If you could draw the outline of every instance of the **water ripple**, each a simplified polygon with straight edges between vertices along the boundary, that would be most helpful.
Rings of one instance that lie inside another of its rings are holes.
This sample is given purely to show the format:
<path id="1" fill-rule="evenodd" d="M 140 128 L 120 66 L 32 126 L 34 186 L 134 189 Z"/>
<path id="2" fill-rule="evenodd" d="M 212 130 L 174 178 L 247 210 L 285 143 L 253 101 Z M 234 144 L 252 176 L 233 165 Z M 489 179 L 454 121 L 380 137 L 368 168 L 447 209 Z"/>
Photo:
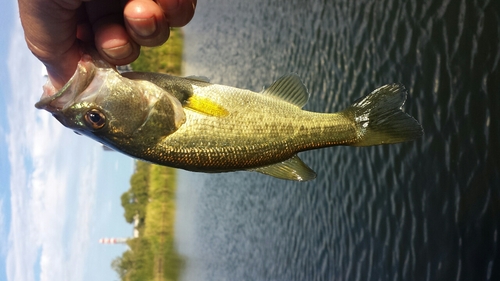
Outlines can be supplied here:
<path id="1" fill-rule="evenodd" d="M 305 184 L 291 183 L 252 173 L 204 175 L 204 185 L 196 189 L 197 196 L 194 243 L 198 249 L 187 256 L 201 280 L 500 280 L 498 230 L 500 226 L 500 156 L 496 146 L 500 141 L 500 51 L 500 1 L 416 1 L 353 1 L 341 0 L 289 1 L 285 4 L 278 1 L 251 1 L 207 0 L 199 4 L 196 17 L 186 29 L 186 74 L 210 75 L 214 82 L 258 90 L 286 72 L 295 72 L 302 78 L 311 94 L 306 110 L 329 112 L 341 110 L 358 98 L 387 83 L 399 82 L 405 85 L 410 96 L 403 109 L 419 120 L 425 129 L 425 137 L 413 143 L 365 148 L 338 147 L 302 153 L 301 158 L 319 174 L 316 180 Z"/>

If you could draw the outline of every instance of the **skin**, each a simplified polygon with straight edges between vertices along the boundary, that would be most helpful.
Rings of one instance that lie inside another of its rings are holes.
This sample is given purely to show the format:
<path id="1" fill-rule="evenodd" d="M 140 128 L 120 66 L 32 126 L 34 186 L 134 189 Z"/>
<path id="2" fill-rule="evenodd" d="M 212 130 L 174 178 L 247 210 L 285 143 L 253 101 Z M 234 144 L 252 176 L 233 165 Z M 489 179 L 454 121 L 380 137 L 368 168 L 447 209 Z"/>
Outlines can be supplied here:
<path id="1" fill-rule="evenodd" d="M 112 0 L 18 0 L 20 15 L 28 47 L 32 52 L 46 67 L 50 81 L 56 89 L 60 89 L 73 75 L 82 56 L 82 45 L 87 44 L 93 44 L 103 59 L 113 65 L 121 65 L 130 63 L 138 57 L 140 50 L 140 46 L 157 46 L 163 44 L 169 38 L 169 27 L 179 27 L 188 23 L 193 16 L 197 0 L 124 0 L 120 1 Z"/>

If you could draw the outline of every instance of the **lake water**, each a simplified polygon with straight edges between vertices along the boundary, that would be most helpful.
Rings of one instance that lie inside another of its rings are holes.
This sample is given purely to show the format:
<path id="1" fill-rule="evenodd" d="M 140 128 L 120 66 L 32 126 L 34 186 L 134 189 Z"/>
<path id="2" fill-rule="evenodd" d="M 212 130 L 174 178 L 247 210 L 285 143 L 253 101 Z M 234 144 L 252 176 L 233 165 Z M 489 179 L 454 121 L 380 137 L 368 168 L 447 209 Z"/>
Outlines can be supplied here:
<path id="1" fill-rule="evenodd" d="M 418 141 L 396 145 L 360 148 L 336 147 L 301 153 L 300 157 L 318 174 L 318 179 L 305 183 L 288 182 L 251 172 L 219 174 L 180 173 L 176 237 L 179 250 L 188 259 L 183 280 L 500 280 L 500 151 L 500 0 L 404 1 L 295 0 L 291 1 L 205 0 L 199 2 L 195 18 L 185 29 L 185 75 L 207 75 L 213 82 L 259 91 L 283 74 L 294 72 L 300 76 L 311 94 L 305 110 L 334 113 L 383 84 L 401 82 L 408 88 L 409 96 L 403 109 L 422 123 L 425 136 Z"/>

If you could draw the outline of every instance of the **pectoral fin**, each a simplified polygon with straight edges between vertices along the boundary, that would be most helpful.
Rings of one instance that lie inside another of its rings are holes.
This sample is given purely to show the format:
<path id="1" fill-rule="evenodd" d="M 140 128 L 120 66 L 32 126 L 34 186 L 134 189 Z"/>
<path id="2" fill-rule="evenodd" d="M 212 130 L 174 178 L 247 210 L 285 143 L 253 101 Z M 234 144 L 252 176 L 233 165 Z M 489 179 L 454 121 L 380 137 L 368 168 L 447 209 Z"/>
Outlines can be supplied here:
<path id="1" fill-rule="evenodd" d="M 316 173 L 311 169 L 296 155 L 291 158 L 285 161 L 267 166 L 252 169 L 249 171 L 254 171 L 278 178 L 287 180 L 302 181 L 307 181 L 316 178 Z"/>
<path id="2" fill-rule="evenodd" d="M 209 116 L 218 117 L 223 117 L 228 115 L 229 113 L 225 108 L 211 100 L 206 98 L 195 96 L 191 96 L 183 106 L 192 110 Z"/>

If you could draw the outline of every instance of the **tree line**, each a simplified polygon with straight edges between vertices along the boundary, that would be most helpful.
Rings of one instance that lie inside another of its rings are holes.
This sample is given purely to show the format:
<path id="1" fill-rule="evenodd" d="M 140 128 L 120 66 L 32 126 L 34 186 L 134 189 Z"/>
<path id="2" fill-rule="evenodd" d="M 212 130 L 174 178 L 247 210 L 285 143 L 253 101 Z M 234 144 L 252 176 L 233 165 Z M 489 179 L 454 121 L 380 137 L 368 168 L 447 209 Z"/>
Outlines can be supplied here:
<path id="1" fill-rule="evenodd" d="M 158 166 L 137 160 L 135 170 L 130 180 L 130 189 L 121 196 L 125 220 L 133 224 L 135 214 L 139 214 L 139 237 L 127 240 L 129 249 L 113 260 L 111 265 L 122 281 L 172 280 L 178 280 L 184 264 L 183 260 L 175 250 L 173 228 L 175 217 L 175 203 L 176 173 L 174 168 Z"/>

